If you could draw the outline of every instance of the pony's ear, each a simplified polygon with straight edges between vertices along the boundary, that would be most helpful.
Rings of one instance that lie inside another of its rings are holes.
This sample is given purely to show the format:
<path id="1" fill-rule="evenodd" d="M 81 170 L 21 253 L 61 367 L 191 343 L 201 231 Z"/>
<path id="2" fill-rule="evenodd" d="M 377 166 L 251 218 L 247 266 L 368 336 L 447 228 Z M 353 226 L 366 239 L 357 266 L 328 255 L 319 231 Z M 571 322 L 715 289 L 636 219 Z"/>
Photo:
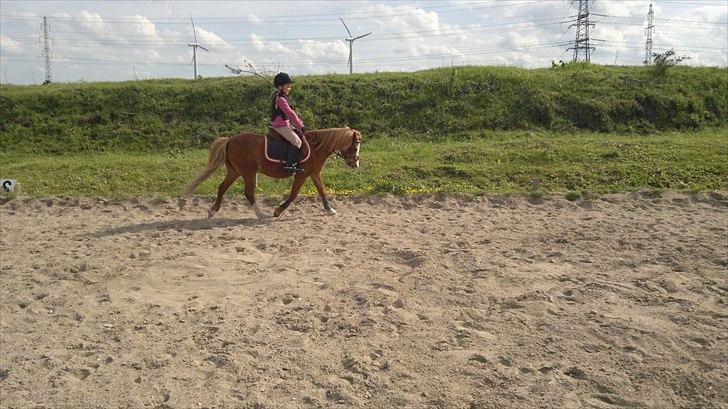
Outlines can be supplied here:
<path id="1" fill-rule="evenodd" d="M 359 141 L 361 141 L 362 137 L 361 138 L 361 133 L 357 130 L 353 130 L 354 132 L 354 138 L 355 138 Z"/>

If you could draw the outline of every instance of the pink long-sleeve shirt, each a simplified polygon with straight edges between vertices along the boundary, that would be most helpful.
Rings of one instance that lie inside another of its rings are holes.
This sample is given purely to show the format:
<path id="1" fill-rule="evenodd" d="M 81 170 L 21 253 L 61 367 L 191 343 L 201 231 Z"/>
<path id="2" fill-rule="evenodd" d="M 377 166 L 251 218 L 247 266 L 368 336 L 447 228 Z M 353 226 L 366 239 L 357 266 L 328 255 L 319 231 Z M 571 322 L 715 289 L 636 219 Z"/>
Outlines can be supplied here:
<path id="1" fill-rule="evenodd" d="M 283 97 L 277 97 L 276 102 L 277 106 L 284 112 L 288 119 L 289 120 L 284 120 L 281 115 L 276 116 L 271 123 L 272 127 L 276 128 L 285 127 L 289 127 L 291 122 L 292 121 L 296 128 L 301 129 L 304 125 L 303 121 L 302 121 L 289 105 L 287 99 Z"/>

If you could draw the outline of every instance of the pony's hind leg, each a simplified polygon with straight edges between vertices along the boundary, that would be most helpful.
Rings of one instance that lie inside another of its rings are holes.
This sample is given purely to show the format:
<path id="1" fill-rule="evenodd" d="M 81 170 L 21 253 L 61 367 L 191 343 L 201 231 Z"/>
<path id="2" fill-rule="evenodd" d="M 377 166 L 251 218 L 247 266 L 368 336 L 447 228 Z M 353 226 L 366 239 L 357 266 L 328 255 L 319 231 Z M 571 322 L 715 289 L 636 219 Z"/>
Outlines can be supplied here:
<path id="1" fill-rule="evenodd" d="M 244 184 L 245 182 L 244 194 L 246 198 L 249 202 L 255 212 L 257 217 L 260 219 L 271 217 L 263 211 L 260 207 L 259 203 L 256 199 L 255 194 L 257 183 L 257 173 L 251 173 L 253 174 L 243 176 Z"/>
<path id="2" fill-rule="evenodd" d="M 212 207 L 208 211 L 208 218 L 212 218 L 219 210 L 221 205 L 224 194 L 239 176 L 235 170 L 228 166 L 227 170 L 227 174 L 225 178 L 218 188 L 217 197 L 215 202 Z"/>
<path id="3" fill-rule="evenodd" d="M 287 199 L 278 206 L 274 212 L 274 217 L 279 217 L 282 212 L 295 200 L 298 195 L 303 184 L 307 176 L 305 173 L 299 173 L 294 176 L 294 179 L 292 184 L 291 191 Z"/>

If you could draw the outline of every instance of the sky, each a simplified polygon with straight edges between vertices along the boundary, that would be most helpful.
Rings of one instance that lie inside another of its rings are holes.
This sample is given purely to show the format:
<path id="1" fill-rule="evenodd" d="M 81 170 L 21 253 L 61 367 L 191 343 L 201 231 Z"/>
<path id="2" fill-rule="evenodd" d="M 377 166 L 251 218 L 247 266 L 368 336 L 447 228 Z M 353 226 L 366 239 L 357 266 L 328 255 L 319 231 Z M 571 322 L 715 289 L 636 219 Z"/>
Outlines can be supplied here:
<path id="1" fill-rule="evenodd" d="M 198 75 L 205 77 L 233 76 L 225 64 L 263 73 L 285 71 L 292 75 L 349 73 L 347 31 L 339 18 L 343 18 L 353 36 L 373 33 L 353 42 L 353 72 L 412 71 L 452 65 L 495 65 L 533 68 L 550 66 L 553 60 L 571 61 L 576 33 L 574 23 L 578 1 L 565 0 L 413 1 L 34 1 L 0 0 L 0 83 L 41 84 L 47 76 L 43 56 L 42 20 L 48 18 L 52 82 L 113 81 L 159 78 L 193 78 L 192 53 L 193 19 L 198 43 L 210 50 L 198 49 Z M 673 50 L 691 58 L 684 64 L 727 67 L 728 63 L 728 0 L 595 0 L 590 2 L 593 46 L 592 62 L 600 64 L 638 65 L 644 62 L 647 18 L 650 3 L 654 11 L 654 52 Z"/>

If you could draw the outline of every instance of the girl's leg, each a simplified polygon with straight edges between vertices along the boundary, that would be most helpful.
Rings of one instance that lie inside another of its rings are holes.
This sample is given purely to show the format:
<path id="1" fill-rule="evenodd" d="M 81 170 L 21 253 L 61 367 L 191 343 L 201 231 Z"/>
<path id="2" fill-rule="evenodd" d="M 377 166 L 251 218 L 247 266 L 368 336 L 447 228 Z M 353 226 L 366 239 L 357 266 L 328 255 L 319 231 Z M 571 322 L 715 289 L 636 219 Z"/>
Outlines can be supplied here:
<path id="1" fill-rule="evenodd" d="M 292 144 L 287 153 L 284 169 L 290 170 L 293 174 L 299 173 L 304 170 L 297 167 L 300 154 L 300 150 L 302 142 L 298 135 L 289 127 L 283 127 L 274 129 Z"/>
<path id="2" fill-rule="evenodd" d="M 274 128 L 276 132 L 277 132 L 282 136 L 295 147 L 300 148 L 302 144 L 300 137 L 295 133 L 291 127 L 282 127 L 280 128 Z"/>

